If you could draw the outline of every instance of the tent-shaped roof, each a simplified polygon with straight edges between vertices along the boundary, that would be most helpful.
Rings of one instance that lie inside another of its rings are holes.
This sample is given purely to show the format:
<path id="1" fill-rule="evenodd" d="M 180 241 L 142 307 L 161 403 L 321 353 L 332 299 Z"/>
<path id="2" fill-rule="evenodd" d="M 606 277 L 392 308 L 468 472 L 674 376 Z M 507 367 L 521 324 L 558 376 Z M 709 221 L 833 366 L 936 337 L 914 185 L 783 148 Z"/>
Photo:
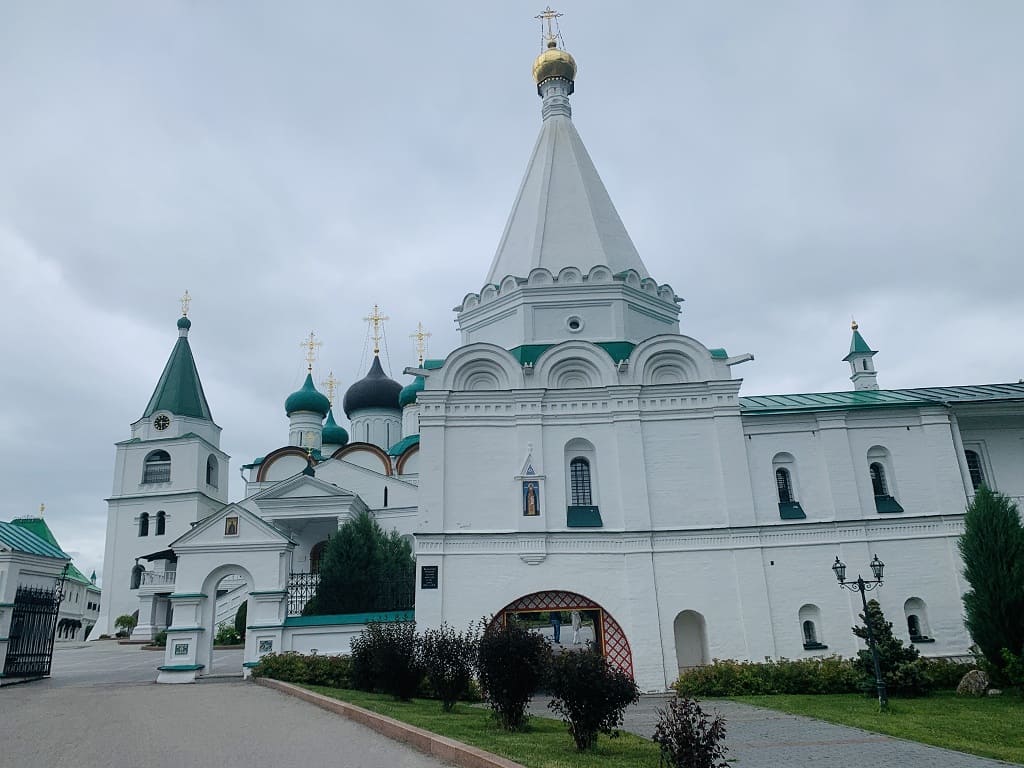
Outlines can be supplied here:
<path id="1" fill-rule="evenodd" d="M 11 520 L 12 524 L 30 532 L 59 551 L 63 552 L 60 546 L 43 517 L 24 517 Z M 68 564 L 67 578 L 83 584 L 91 584 L 91 581 L 78 570 L 72 562 Z M 68 557 L 65 553 L 64 557 Z"/>
<path id="2" fill-rule="evenodd" d="M 179 336 L 142 417 L 147 418 L 159 411 L 163 410 L 179 416 L 195 417 L 212 421 L 212 416 L 202 386 L 188 340 L 189 326 L 179 324 Z"/>
<path id="3" fill-rule="evenodd" d="M 37 535 L 27 528 L 13 523 L 0 521 L 0 544 L 9 550 L 62 560 L 70 560 L 67 554 L 62 551 L 59 547 Z"/>

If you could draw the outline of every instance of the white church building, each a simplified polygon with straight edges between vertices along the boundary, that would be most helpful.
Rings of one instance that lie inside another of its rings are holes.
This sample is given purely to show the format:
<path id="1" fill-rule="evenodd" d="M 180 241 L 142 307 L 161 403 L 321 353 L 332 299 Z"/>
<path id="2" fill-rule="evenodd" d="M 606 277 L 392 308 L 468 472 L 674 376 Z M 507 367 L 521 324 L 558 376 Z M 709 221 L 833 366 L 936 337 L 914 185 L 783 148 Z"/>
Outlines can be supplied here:
<path id="1" fill-rule="evenodd" d="M 957 547 L 965 508 L 980 483 L 1018 499 L 1024 495 L 1024 383 L 880 390 L 872 351 L 855 325 L 847 355 L 853 388 L 842 392 L 744 397 L 736 374 L 751 354 L 731 355 L 680 332 L 680 300 L 671 286 L 649 275 L 571 120 L 575 60 L 550 37 L 533 70 L 541 105 L 540 134 L 491 266 L 456 308 L 462 343 L 443 359 L 420 361 L 406 387 L 386 376 L 378 360 L 343 396 L 347 432 L 310 376 L 287 400 L 288 442 L 244 466 L 245 498 L 228 503 L 228 465 L 189 345 L 190 318 L 178 319 L 178 339 L 150 401 L 117 452 L 107 531 L 102 610 L 94 636 L 111 632 L 117 615 L 139 611 L 138 638 L 168 629 L 160 681 L 189 682 L 211 670 L 213 630 L 248 599 L 246 665 L 268 651 L 342 652 L 365 617 L 301 617 L 325 541 L 354 512 L 368 508 L 382 525 L 412 538 L 417 564 L 415 619 L 422 626 L 455 625 L 518 612 L 579 609 L 594 619 L 597 646 L 648 691 L 667 689 L 681 669 L 719 658 L 752 659 L 855 653 L 860 596 L 838 589 L 830 568 L 836 557 L 865 573 L 874 554 L 887 564 L 884 587 L 874 593 L 898 633 L 930 655 L 963 655 L 971 643 L 962 621 L 963 577 Z"/>

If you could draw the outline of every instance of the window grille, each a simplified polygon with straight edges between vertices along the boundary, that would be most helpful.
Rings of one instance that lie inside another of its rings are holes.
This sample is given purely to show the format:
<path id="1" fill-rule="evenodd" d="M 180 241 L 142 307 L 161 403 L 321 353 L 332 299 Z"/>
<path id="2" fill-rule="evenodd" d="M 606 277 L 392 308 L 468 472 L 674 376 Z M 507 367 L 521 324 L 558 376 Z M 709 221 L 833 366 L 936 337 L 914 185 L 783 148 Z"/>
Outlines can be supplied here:
<path id="1" fill-rule="evenodd" d="M 809 620 L 805 620 L 802 625 L 804 637 L 804 643 L 809 645 L 817 643 L 816 629 L 813 621 Z"/>
<path id="2" fill-rule="evenodd" d="M 979 454 L 973 450 L 966 450 L 965 453 L 966 460 L 973 489 L 977 490 L 981 485 L 985 484 L 984 474 Z"/>
<path id="3" fill-rule="evenodd" d="M 778 498 L 780 503 L 789 503 L 794 500 L 793 495 L 791 477 L 789 471 L 784 468 L 778 468 L 775 473 L 778 493 Z"/>
<path id="4" fill-rule="evenodd" d="M 887 496 L 888 494 L 884 467 L 878 462 L 872 462 L 869 467 L 871 480 L 873 488 L 873 492 L 875 496 Z"/>
<path id="5" fill-rule="evenodd" d="M 144 463 L 143 484 L 170 482 L 171 461 L 169 454 L 165 451 L 160 450 L 150 453 L 146 458 Z"/>
<path id="6" fill-rule="evenodd" d="M 574 458 L 570 464 L 571 506 L 592 506 L 591 479 L 589 462 L 583 458 Z"/>

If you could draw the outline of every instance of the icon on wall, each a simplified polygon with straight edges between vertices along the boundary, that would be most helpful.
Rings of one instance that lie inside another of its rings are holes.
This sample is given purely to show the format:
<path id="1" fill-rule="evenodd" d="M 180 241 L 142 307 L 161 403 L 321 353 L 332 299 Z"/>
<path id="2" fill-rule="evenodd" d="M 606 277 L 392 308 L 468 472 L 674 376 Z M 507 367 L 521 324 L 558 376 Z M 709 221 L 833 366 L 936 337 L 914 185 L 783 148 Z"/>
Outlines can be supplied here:
<path id="1" fill-rule="evenodd" d="M 233 516 L 225 518 L 225 526 L 224 535 L 229 536 L 238 535 L 238 517 Z"/>
<path id="2" fill-rule="evenodd" d="M 523 496 L 523 516 L 540 516 L 539 481 L 535 480 L 528 480 L 522 482 Z"/>

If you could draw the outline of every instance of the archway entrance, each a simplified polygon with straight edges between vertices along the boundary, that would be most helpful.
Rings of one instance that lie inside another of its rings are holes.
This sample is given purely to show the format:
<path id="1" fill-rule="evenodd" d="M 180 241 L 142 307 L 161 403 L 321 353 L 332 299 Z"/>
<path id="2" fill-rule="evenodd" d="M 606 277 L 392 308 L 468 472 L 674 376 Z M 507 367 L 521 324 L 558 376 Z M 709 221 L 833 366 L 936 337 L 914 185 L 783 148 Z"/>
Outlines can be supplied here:
<path id="1" fill-rule="evenodd" d="M 214 651 L 214 646 L 219 644 L 217 635 L 222 629 L 233 629 L 235 617 L 241 605 L 245 604 L 253 587 L 253 578 L 246 569 L 236 565 L 223 565 L 211 572 L 204 581 L 203 594 L 208 596 L 203 600 L 202 611 L 204 634 L 198 645 L 205 653 L 205 659 L 197 659 L 198 663 L 204 664 L 201 676 L 242 674 L 243 649 Z M 225 632 L 220 634 L 223 642 Z"/>
<path id="2" fill-rule="evenodd" d="M 565 624 L 564 631 L 571 632 L 570 616 L 573 611 L 579 611 L 584 622 L 593 627 L 591 640 L 594 648 L 600 651 L 612 664 L 633 677 L 633 665 L 631 648 L 624 632 L 619 624 L 601 605 L 587 597 L 574 592 L 562 591 L 543 591 L 528 594 L 508 604 L 497 613 L 492 621 L 504 623 L 512 616 L 520 616 L 528 618 L 539 618 L 542 622 L 549 619 L 551 612 L 563 613 L 561 622 Z"/>

